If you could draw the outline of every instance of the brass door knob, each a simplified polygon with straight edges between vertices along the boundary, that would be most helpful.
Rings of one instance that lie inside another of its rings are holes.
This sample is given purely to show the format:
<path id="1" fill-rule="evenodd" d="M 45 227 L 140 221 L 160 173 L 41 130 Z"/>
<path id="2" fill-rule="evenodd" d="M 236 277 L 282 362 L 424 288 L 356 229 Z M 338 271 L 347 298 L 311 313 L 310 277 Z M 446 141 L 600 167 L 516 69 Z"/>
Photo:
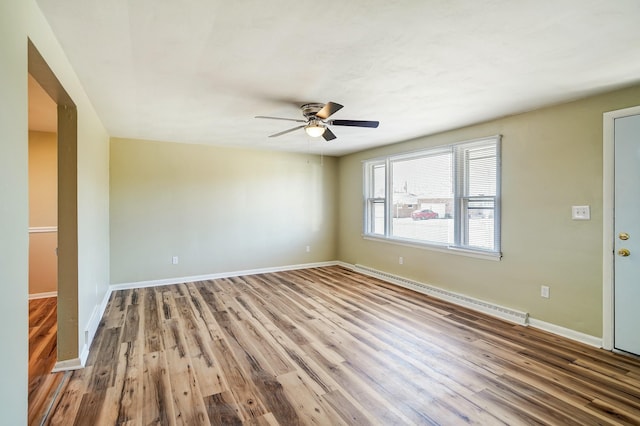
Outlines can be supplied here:
<path id="1" fill-rule="evenodd" d="M 620 232 L 622 233 L 619 233 L 619 239 L 622 240 L 628 240 L 629 238 L 629 234 L 624 232 Z"/>
<path id="2" fill-rule="evenodd" d="M 625 248 L 622 248 L 618 250 L 618 255 L 623 257 L 627 257 L 630 256 L 630 252 L 629 250 Z"/>

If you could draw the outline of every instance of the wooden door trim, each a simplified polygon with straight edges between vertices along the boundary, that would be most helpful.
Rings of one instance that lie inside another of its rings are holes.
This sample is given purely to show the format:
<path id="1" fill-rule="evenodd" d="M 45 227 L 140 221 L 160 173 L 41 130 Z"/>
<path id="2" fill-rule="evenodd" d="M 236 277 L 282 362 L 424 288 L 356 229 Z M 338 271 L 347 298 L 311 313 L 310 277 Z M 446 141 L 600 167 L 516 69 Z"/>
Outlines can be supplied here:
<path id="1" fill-rule="evenodd" d="M 614 199 L 615 187 L 614 142 L 615 134 L 614 129 L 615 119 L 640 114 L 640 106 L 627 108 L 603 113 L 603 318 L 602 343 L 604 349 L 612 350 L 614 346 L 614 301 L 613 297 L 614 273 Z"/>
<path id="2" fill-rule="evenodd" d="M 54 101 L 57 105 L 58 193 L 58 296 L 57 314 L 58 318 L 57 340 L 58 362 L 79 359 L 78 296 L 78 241 L 77 174 L 77 109 L 75 104 L 33 43 L 28 39 L 28 71 Z"/>

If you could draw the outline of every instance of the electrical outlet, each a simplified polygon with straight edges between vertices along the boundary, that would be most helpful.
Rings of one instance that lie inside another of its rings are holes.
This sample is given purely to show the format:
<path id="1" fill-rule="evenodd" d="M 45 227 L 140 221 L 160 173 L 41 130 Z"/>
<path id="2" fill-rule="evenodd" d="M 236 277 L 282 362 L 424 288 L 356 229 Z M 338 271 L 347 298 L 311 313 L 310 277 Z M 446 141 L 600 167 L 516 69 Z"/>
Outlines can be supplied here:
<path id="1" fill-rule="evenodd" d="M 306 252 L 309 253 L 310 251 L 310 247 L 308 244 L 306 247 Z"/>
<path id="2" fill-rule="evenodd" d="M 172 264 L 176 265 L 177 264 L 179 263 L 179 259 L 178 256 L 173 256 L 172 259 Z"/>
<path id="3" fill-rule="evenodd" d="M 402 265 L 403 265 L 404 261 L 403 257 L 401 257 L 403 256 L 399 257 L 399 264 Z"/>
<path id="4" fill-rule="evenodd" d="M 550 298 L 550 287 L 548 286 L 541 286 L 541 297 L 546 298 Z"/>
<path id="5" fill-rule="evenodd" d="M 572 219 L 575 220 L 590 220 L 590 206 L 586 205 L 587 206 L 572 206 Z"/>

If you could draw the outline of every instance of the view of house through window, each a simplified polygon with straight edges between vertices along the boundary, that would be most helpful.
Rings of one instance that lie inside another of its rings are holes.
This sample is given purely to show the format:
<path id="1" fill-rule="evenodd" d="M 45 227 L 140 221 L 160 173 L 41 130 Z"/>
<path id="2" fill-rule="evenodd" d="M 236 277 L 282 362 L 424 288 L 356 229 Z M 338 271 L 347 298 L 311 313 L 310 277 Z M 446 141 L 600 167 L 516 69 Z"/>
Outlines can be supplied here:
<path id="1" fill-rule="evenodd" d="M 392 203 L 393 207 L 392 216 L 392 229 L 391 236 L 445 244 L 452 244 L 454 240 L 453 214 L 454 198 L 452 168 L 452 154 L 450 151 L 431 154 L 415 158 L 391 161 L 393 186 Z"/>
<path id="2" fill-rule="evenodd" d="M 499 136 L 485 139 L 388 157 L 365 162 L 365 235 L 414 243 L 495 253 L 499 253 Z"/>

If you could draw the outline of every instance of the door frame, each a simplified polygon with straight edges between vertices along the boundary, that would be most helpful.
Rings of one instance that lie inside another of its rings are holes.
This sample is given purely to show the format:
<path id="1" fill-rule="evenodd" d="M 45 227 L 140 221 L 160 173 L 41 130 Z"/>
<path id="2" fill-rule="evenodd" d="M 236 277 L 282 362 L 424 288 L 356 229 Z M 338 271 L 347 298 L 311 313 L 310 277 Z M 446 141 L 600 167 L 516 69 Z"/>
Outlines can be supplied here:
<path id="1" fill-rule="evenodd" d="M 70 362 L 75 365 L 80 355 L 78 332 L 78 245 L 77 158 L 77 109 L 75 104 L 31 40 L 28 39 L 28 71 L 57 105 L 58 195 L 58 286 L 57 309 L 57 366 Z"/>
<path id="2" fill-rule="evenodd" d="M 614 350 L 614 231 L 615 160 L 615 119 L 635 115 L 640 115 L 640 106 L 636 106 L 603 113 L 603 330 L 602 345 L 605 350 Z"/>

